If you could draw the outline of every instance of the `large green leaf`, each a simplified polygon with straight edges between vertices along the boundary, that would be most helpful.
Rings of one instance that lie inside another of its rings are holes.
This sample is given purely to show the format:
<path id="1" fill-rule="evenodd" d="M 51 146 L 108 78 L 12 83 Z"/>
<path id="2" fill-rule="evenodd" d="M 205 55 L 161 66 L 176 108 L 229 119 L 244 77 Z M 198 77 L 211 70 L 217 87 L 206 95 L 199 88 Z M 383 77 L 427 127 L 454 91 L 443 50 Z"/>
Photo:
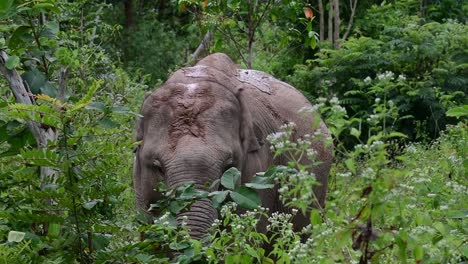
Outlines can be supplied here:
<path id="1" fill-rule="evenodd" d="M 213 207 L 218 208 L 220 208 L 220 206 L 225 200 L 229 191 L 216 191 L 211 193 L 212 199 Z"/>
<path id="2" fill-rule="evenodd" d="M 240 206 L 247 209 L 254 209 L 258 207 L 261 203 L 261 200 L 257 192 L 253 189 L 249 188 L 245 186 L 240 186 L 240 187 L 230 193 L 231 198 Z"/>
<path id="3" fill-rule="evenodd" d="M 239 170 L 237 168 L 233 167 L 225 171 L 221 178 L 221 184 L 226 188 L 230 190 L 234 190 L 237 182 L 239 179 L 241 174 Z"/>
<path id="4" fill-rule="evenodd" d="M 24 47 L 24 44 L 28 44 L 32 43 L 33 39 L 33 37 L 30 32 L 31 28 L 32 27 L 26 26 L 19 26 L 13 33 L 10 38 L 8 42 L 8 47 L 13 50 Z"/>
<path id="5" fill-rule="evenodd" d="M 452 108 L 447 111 L 446 115 L 452 117 L 460 118 L 461 117 L 468 116 L 468 105 L 463 105 L 463 106 Z"/>
<path id="6" fill-rule="evenodd" d="M 5 67 L 10 70 L 12 70 L 18 66 L 20 61 L 20 60 L 18 56 L 10 56 L 6 62 L 5 63 Z"/>
<path id="7" fill-rule="evenodd" d="M 245 186 L 255 189 L 266 189 L 273 188 L 274 186 L 274 182 L 272 178 L 268 177 L 254 176 L 256 177 L 253 177 L 250 183 L 246 183 Z"/>
<path id="8" fill-rule="evenodd" d="M 39 70 L 35 68 L 25 73 L 22 75 L 23 81 L 24 79 L 27 83 L 30 89 L 33 94 L 37 94 L 41 93 L 41 88 L 45 85 L 47 80 L 45 74 L 39 71 Z"/>

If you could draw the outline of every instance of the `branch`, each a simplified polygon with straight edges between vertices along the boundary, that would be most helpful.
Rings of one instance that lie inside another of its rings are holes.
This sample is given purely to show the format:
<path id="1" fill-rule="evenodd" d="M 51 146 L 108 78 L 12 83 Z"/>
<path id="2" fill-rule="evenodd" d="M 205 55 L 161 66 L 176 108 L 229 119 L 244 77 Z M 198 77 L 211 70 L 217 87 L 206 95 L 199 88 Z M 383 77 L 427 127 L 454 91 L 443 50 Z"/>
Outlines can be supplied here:
<path id="1" fill-rule="evenodd" d="M 213 33 L 210 31 L 208 31 L 205 35 L 202 41 L 198 47 L 195 51 L 191 56 L 191 62 L 198 60 L 202 54 L 206 52 L 209 48 L 211 42 L 213 38 Z"/>
<path id="2" fill-rule="evenodd" d="M 226 35 L 230 38 L 234 45 L 235 50 L 236 49 L 245 65 L 247 65 L 247 61 L 244 56 L 243 56 L 241 47 L 235 39 L 230 30 L 224 31 L 219 27 L 217 27 L 217 30 L 221 32 L 222 34 Z"/>
<path id="3" fill-rule="evenodd" d="M 343 36 L 343 40 L 346 40 L 348 37 L 350 33 L 353 22 L 354 17 L 357 4 L 358 0 L 350 0 L 351 12 L 350 19 L 347 26 L 346 31 Z"/>
<path id="4" fill-rule="evenodd" d="M 0 50 L 0 73 L 5 77 L 8 82 L 17 102 L 28 105 L 32 105 L 35 103 L 29 93 L 24 85 L 23 80 L 20 75 L 15 69 L 11 70 L 6 68 L 5 64 L 9 57 L 4 51 Z M 45 130 L 41 128 L 37 122 L 32 121 L 28 121 L 27 125 L 36 140 L 37 143 L 40 148 L 45 148 L 47 141 L 47 134 Z"/>

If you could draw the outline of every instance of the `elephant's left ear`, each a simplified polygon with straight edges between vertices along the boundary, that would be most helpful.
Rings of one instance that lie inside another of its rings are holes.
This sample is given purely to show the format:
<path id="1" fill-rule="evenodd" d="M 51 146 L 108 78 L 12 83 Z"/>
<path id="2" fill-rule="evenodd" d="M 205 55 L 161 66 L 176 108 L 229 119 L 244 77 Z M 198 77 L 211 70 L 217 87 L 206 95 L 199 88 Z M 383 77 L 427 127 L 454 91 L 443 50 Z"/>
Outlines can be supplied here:
<path id="1" fill-rule="evenodd" d="M 247 152 L 251 152 L 258 151 L 261 147 L 258 141 L 254 131 L 254 126 L 253 122 L 252 117 L 243 97 L 243 88 L 239 88 L 236 95 L 240 103 L 241 111 L 241 120 L 240 137 L 242 144 L 242 148 Z"/>

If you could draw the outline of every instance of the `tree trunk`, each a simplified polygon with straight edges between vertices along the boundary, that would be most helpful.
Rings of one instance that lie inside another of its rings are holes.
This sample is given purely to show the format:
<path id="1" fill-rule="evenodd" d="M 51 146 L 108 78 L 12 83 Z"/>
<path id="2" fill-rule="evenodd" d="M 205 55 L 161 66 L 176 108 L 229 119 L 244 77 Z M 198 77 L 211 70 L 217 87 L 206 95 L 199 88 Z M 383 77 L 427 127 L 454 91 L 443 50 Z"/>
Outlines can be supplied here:
<path id="1" fill-rule="evenodd" d="M 325 37 L 324 39 L 324 13 L 323 2 L 322 0 L 318 0 L 318 5 L 320 17 L 319 20 L 320 18 L 319 34 L 320 42 L 324 41 Z"/>
<path id="2" fill-rule="evenodd" d="M 133 8 L 133 1 L 131 0 L 124 0 L 124 5 L 125 23 L 125 27 L 128 28 L 132 27 L 134 25 Z"/>
<path id="3" fill-rule="evenodd" d="M 339 0 L 334 0 L 334 31 L 333 38 L 334 48 L 337 49 L 340 47 L 340 41 L 339 43 L 340 37 L 340 16 L 339 12 L 340 12 L 339 4 Z"/>
<path id="4" fill-rule="evenodd" d="M 333 44 L 333 14 L 334 14 L 333 10 L 334 0 L 329 0 L 329 4 L 328 21 L 328 35 L 327 37 L 328 41 L 332 42 Z"/>

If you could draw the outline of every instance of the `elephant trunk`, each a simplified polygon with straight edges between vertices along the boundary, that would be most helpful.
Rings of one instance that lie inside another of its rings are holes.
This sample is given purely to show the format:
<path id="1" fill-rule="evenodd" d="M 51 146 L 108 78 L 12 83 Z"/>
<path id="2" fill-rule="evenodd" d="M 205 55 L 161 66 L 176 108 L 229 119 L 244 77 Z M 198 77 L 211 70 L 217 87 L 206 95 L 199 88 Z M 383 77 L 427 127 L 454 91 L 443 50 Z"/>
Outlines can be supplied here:
<path id="1" fill-rule="evenodd" d="M 205 235 L 206 235 L 209 229 L 212 225 L 215 219 L 217 219 L 217 211 L 213 207 L 211 201 L 208 199 L 203 199 L 194 203 L 190 208 L 190 210 L 179 214 L 177 217 L 178 222 L 181 222 L 183 218 L 186 218 L 187 227 L 189 231 L 192 238 L 197 239 L 201 239 Z"/>
<path id="2" fill-rule="evenodd" d="M 209 228 L 211 227 L 214 221 L 218 216 L 216 209 L 213 207 L 210 199 L 205 198 L 195 202 L 189 209 L 189 210 L 177 215 L 177 220 L 180 224 L 185 218 L 186 225 L 192 238 L 199 239 L 208 233 Z M 205 173 L 198 171 L 194 173 L 193 171 L 188 173 L 180 168 L 183 166 L 174 166 L 179 169 L 179 171 L 167 174 L 167 184 L 170 189 L 174 189 L 190 181 L 194 181 L 195 183 L 194 187 L 198 190 L 202 190 L 206 188 L 206 179 L 213 179 L 205 175 L 209 174 L 215 175 L 212 170 L 214 168 L 204 168 Z"/>

